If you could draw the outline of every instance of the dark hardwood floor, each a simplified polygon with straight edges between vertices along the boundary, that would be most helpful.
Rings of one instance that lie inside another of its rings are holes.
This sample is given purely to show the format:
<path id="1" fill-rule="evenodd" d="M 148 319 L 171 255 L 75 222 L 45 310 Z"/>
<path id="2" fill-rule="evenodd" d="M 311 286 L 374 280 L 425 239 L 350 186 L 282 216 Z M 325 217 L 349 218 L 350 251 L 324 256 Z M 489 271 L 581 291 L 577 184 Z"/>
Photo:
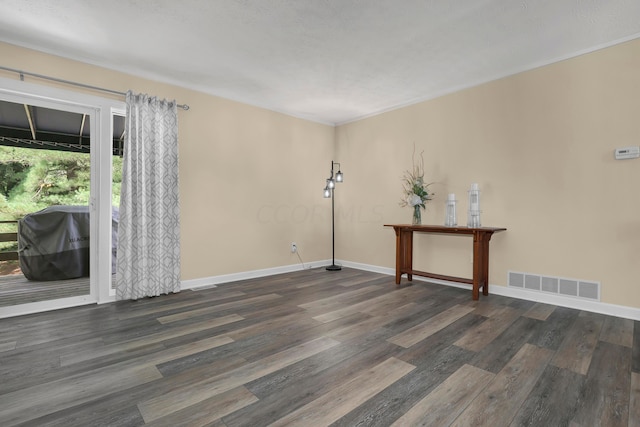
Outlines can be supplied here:
<path id="1" fill-rule="evenodd" d="M 135 301 L 83 307 L 0 320 L 0 425 L 89 426 L 185 425 L 194 426 L 418 426 L 636 426 L 640 424 L 640 322 L 493 295 L 472 302 L 471 291 L 421 282 L 396 287 L 393 277 L 350 269 L 334 272 L 317 269 L 227 284 L 214 288 Z"/>

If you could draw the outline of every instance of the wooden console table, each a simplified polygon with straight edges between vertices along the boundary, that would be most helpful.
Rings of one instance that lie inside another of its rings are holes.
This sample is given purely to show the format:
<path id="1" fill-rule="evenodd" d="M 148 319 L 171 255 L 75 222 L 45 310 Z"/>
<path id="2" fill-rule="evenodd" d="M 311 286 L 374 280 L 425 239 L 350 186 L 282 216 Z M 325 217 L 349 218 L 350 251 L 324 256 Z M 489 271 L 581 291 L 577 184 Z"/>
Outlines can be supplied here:
<path id="1" fill-rule="evenodd" d="M 400 284 L 402 274 L 407 274 L 408 281 L 412 281 L 412 275 L 416 275 L 431 278 L 469 284 L 473 285 L 472 294 L 473 300 L 478 300 L 480 287 L 483 291 L 483 295 L 488 295 L 489 279 L 489 242 L 493 233 L 506 230 L 506 228 L 486 227 L 473 228 L 464 226 L 451 227 L 434 225 L 410 225 L 406 224 L 394 225 L 387 224 L 388 227 L 393 227 L 396 235 L 396 284 Z M 473 278 L 471 279 L 443 275 L 414 270 L 412 266 L 413 250 L 413 232 L 468 235 L 473 235 Z"/>

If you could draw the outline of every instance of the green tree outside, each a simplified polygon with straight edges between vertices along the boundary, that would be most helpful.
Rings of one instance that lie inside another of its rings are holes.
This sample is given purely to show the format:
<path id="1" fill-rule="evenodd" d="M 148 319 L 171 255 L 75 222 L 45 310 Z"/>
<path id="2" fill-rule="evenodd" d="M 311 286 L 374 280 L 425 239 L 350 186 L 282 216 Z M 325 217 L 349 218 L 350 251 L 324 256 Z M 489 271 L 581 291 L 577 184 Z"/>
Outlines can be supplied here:
<path id="1" fill-rule="evenodd" d="M 0 220 L 17 220 L 30 213 L 55 205 L 88 205 L 90 193 L 90 154 L 82 153 L 0 146 Z M 118 207 L 122 176 L 122 158 L 115 155 L 112 159 L 113 175 L 112 203 Z M 17 245 L 15 242 L 0 243 L 0 251 L 15 250 Z M 0 232 L 15 232 L 15 224 L 0 224 Z"/>

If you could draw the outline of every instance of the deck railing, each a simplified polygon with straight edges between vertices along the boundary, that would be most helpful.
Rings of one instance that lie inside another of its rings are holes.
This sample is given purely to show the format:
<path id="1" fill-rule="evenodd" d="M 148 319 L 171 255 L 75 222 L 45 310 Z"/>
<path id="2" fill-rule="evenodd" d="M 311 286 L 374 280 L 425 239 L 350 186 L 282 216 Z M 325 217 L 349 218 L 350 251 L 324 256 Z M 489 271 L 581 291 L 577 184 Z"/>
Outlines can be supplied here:
<path id="1" fill-rule="evenodd" d="M 15 224 L 16 228 L 16 232 L 4 232 L 0 233 L 0 242 L 17 242 L 17 225 L 18 221 L 14 220 L 10 221 L 4 220 L 0 222 L 0 224 Z M 10 251 L 4 251 L 0 250 L 0 261 L 18 260 L 18 250 Z"/>

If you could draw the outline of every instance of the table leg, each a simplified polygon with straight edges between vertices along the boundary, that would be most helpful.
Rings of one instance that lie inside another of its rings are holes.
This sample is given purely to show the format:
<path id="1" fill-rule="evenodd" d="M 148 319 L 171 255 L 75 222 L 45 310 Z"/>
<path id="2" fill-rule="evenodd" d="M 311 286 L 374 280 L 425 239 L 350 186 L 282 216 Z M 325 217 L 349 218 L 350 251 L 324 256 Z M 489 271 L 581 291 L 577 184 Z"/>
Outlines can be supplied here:
<path id="1" fill-rule="evenodd" d="M 398 228 L 394 227 L 395 232 L 396 236 L 396 260 L 395 283 L 399 285 L 401 281 L 402 257 L 402 250 L 403 244 L 400 230 Z"/>
<path id="2" fill-rule="evenodd" d="M 412 271 L 412 264 L 413 232 L 394 227 L 396 235 L 396 271 L 395 278 L 396 284 L 401 284 L 401 277 L 404 272 L 407 272 L 408 281 L 412 281 L 412 274 L 408 272 Z"/>
<path id="3" fill-rule="evenodd" d="M 482 254 L 481 233 L 475 232 L 473 236 L 474 240 L 473 247 L 473 277 L 472 300 L 479 300 L 479 290 L 481 285 L 482 277 Z"/>
<path id="4" fill-rule="evenodd" d="M 482 241 L 482 275 L 484 284 L 483 289 L 483 295 L 489 295 L 489 242 L 491 238 L 491 234 L 484 234 Z"/>
<path id="5" fill-rule="evenodd" d="M 412 281 L 412 274 L 409 272 L 412 271 L 412 260 L 413 238 L 413 231 L 405 231 L 400 232 L 402 233 L 404 245 L 403 246 L 403 260 L 402 271 L 407 271 L 407 277 L 408 281 Z"/>
<path id="6" fill-rule="evenodd" d="M 482 292 L 485 296 L 489 294 L 489 242 L 491 237 L 491 233 L 477 232 L 474 235 L 473 264 L 473 292 L 472 296 L 474 300 L 478 300 L 480 288 L 482 288 Z"/>

